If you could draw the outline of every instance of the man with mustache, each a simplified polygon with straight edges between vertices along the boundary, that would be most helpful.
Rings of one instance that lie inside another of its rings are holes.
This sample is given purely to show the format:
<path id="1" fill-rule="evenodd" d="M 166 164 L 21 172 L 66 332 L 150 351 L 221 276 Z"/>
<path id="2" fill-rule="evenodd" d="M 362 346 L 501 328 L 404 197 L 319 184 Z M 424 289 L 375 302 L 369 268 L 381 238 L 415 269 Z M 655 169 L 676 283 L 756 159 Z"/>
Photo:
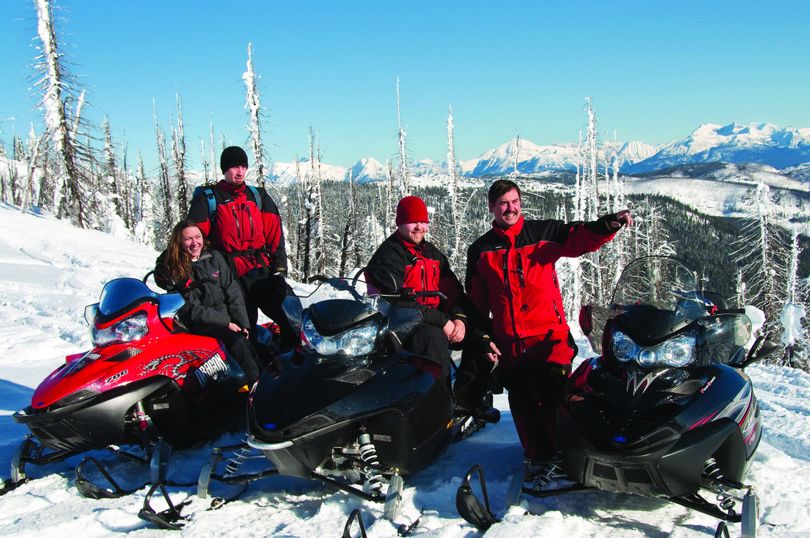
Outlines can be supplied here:
<path id="1" fill-rule="evenodd" d="M 498 364 L 498 377 L 508 391 L 510 408 L 526 459 L 530 462 L 548 461 L 556 454 L 556 410 L 577 349 L 566 321 L 555 263 L 561 257 L 577 257 L 596 250 L 609 241 L 622 226 L 631 226 L 633 220 L 628 210 L 603 216 L 592 222 L 565 222 L 554 220 L 525 220 L 522 214 L 520 188 L 512 180 L 496 180 L 488 191 L 489 210 L 494 216 L 492 228 L 469 247 L 465 287 L 483 320 L 492 315 L 490 337 L 484 337 L 482 348 L 486 358 Z M 470 368 L 474 361 L 466 360 L 464 368 Z"/>

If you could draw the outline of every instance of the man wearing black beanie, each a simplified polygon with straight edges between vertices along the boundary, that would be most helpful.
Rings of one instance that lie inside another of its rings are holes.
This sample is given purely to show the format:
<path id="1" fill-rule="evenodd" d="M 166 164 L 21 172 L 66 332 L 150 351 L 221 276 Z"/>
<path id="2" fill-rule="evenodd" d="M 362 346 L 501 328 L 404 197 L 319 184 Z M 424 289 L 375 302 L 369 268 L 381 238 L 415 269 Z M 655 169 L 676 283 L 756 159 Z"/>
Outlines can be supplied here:
<path id="1" fill-rule="evenodd" d="M 196 188 L 189 210 L 188 218 L 195 222 L 214 248 L 225 256 L 243 288 L 251 328 L 256 325 L 259 309 L 280 326 L 282 347 L 287 348 L 296 345 L 299 340 L 283 312 L 281 305 L 289 289 L 284 277 L 287 271 L 287 259 L 281 220 L 277 205 L 263 188 L 246 185 L 245 180 L 248 167 L 247 153 L 239 146 L 230 146 L 221 151 L 220 166 L 225 178 L 214 184 Z"/>

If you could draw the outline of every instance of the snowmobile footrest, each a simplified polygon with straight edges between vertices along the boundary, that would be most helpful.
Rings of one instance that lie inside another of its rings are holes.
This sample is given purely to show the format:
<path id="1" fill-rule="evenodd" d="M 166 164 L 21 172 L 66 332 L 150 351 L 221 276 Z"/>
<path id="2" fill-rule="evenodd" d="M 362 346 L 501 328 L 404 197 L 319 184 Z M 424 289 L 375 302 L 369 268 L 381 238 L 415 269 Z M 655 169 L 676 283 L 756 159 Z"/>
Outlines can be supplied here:
<path id="1" fill-rule="evenodd" d="M 155 483 L 150 488 L 146 495 L 142 509 L 138 512 L 138 517 L 154 524 L 161 528 L 169 530 L 178 530 L 183 527 L 185 518 L 180 512 L 184 506 L 188 505 L 192 501 L 188 500 L 175 506 L 172 502 L 166 490 L 165 486 L 161 483 Z M 159 487 L 161 494 L 168 505 L 167 509 L 158 513 L 152 508 L 150 502 L 154 493 Z"/>
<path id="2" fill-rule="evenodd" d="M 741 523 L 741 515 L 732 510 L 726 511 L 711 503 L 696 493 L 687 497 L 669 497 L 669 500 L 675 503 L 695 510 L 718 519 L 735 523 Z"/>
<path id="3" fill-rule="evenodd" d="M 351 485 L 342 482 L 333 478 L 315 473 L 311 473 L 311 478 L 319 480 L 324 483 L 332 486 L 340 490 L 356 496 L 368 501 L 377 502 L 385 502 L 386 497 L 378 492 L 374 493 L 367 493 L 360 489 Z"/>
<path id="4" fill-rule="evenodd" d="M 546 489 L 539 489 L 527 487 L 522 488 L 522 492 L 537 498 L 542 498 L 571 493 L 583 493 L 599 491 L 597 488 L 580 484 L 574 484 L 568 486 Z"/>
<path id="5" fill-rule="evenodd" d="M 480 530 L 485 531 L 493 524 L 499 521 L 491 511 L 486 485 L 482 468 L 478 465 L 474 465 L 467 473 L 457 491 L 456 498 L 456 507 L 458 512 L 465 520 L 473 525 Z M 478 474 L 480 487 L 484 501 L 483 505 L 473 492 L 470 483 L 474 473 Z"/>

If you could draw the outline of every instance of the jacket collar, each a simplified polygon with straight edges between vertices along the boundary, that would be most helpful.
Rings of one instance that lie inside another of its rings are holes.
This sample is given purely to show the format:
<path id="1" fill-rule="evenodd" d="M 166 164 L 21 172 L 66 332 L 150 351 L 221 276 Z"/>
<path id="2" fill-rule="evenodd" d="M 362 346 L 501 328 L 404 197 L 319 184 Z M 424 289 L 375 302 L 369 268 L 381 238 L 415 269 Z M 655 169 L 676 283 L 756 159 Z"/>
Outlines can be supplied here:
<path id="1" fill-rule="evenodd" d="M 522 213 L 518 221 L 513 225 L 505 229 L 501 228 L 496 225 L 495 221 L 492 222 L 492 228 L 498 235 L 509 239 L 510 243 L 513 244 L 515 243 L 515 239 L 521 232 L 524 225 L 524 218 Z"/>
<path id="2" fill-rule="evenodd" d="M 407 251 L 413 254 L 421 253 L 424 246 L 426 242 L 425 240 L 417 244 L 407 240 L 396 230 L 393 234 L 394 239 L 404 246 Z"/>
<path id="3" fill-rule="evenodd" d="M 229 183 L 223 179 L 218 182 L 217 187 L 224 193 L 231 196 L 237 196 L 245 192 L 247 187 L 245 182 L 239 185 L 234 185 Z"/>

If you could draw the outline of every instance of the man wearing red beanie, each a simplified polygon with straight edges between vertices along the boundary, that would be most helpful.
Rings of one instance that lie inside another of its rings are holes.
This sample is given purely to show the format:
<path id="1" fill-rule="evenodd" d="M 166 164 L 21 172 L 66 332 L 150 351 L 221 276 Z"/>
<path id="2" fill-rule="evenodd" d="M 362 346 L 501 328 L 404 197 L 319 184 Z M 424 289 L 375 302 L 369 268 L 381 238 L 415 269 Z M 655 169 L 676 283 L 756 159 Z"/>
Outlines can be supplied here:
<path id="1" fill-rule="evenodd" d="M 396 214 L 397 230 L 384 241 L 373 255 L 367 266 L 365 274 L 370 291 L 378 291 L 384 293 L 396 293 L 405 288 L 418 292 L 425 291 L 441 291 L 447 298 L 442 300 L 439 296 L 416 297 L 415 302 L 423 317 L 424 322 L 416 328 L 404 343 L 404 347 L 410 352 L 429 358 L 441 367 L 443 378 L 447 379 L 450 362 L 450 354 L 448 343 L 460 343 L 466 335 L 466 317 L 460 303 L 467 298 L 459 281 L 451 269 L 446 256 L 424 237 L 429 228 L 429 217 L 427 207 L 421 198 L 407 195 L 398 202 Z"/>

